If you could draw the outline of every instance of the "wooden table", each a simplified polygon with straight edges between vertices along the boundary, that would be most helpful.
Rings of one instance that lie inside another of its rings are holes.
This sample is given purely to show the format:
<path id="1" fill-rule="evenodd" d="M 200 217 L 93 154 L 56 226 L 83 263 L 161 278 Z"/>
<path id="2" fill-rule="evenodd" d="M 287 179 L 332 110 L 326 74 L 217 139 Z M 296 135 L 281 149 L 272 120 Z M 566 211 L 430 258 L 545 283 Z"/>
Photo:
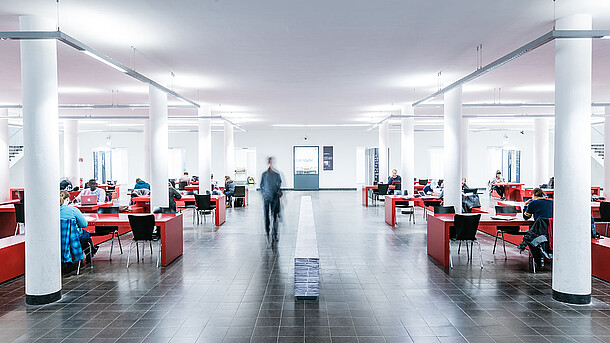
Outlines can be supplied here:
<path id="1" fill-rule="evenodd" d="M 396 195 L 386 195 L 384 207 L 385 211 L 385 222 L 392 226 L 395 226 L 396 220 L 396 211 L 395 207 L 397 202 L 414 202 L 414 206 L 419 206 L 424 208 L 425 212 L 424 201 L 438 201 L 440 206 L 441 201 L 443 200 L 435 196 L 414 197 L 410 196 Z"/>
<path id="2" fill-rule="evenodd" d="M 161 244 L 161 266 L 165 267 L 177 258 L 183 253 L 183 217 L 181 213 L 155 214 L 155 225 L 159 227 Z M 90 227 L 86 228 L 92 231 L 94 226 L 118 226 L 120 231 L 130 227 L 128 216 L 129 214 L 122 213 L 120 214 L 89 214 L 85 215 Z M 130 214 L 132 215 L 142 215 L 140 214 Z"/>
<path id="3" fill-rule="evenodd" d="M 378 189 L 378 185 L 363 185 L 362 188 L 362 205 L 367 206 L 368 208 L 369 204 L 369 200 L 368 202 L 369 196 L 369 191 Z M 388 189 L 392 190 L 395 188 L 394 185 L 389 185 Z"/>
<path id="4" fill-rule="evenodd" d="M 224 194 L 219 195 L 211 195 L 211 201 L 215 202 L 216 206 L 215 215 L 215 225 L 218 226 L 222 225 L 226 220 L 226 198 Z M 177 208 L 184 208 L 188 205 L 196 205 L 195 195 L 185 195 L 180 199 L 175 199 Z"/>
<path id="5" fill-rule="evenodd" d="M 450 231 L 450 227 L 454 225 L 454 214 L 437 214 L 428 216 L 427 227 L 427 253 L 444 266 L 449 266 L 449 253 Z M 501 220 L 491 219 L 491 214 L 481 214 L 481 219 L 479 223 L 479 231 L 483 228 L 493 228 L 494 234 L 497 226 L 531 226 L 534 222 L 522 219 L 508 220 Z M 474 214 L 463 214 L 466 215 L 476 215 Z"/>
<path id="6" fill-rule="evenodd" d="M 72 205 L 77 208 L 82 212 L 85 213 L 97 213 L 98 209 L 101 207 L 112 207 L 114 203 L 110 202 L 105 202 L 107 203 L 100 203 L 93 205 L 76 205 L 78 204 Z"/>

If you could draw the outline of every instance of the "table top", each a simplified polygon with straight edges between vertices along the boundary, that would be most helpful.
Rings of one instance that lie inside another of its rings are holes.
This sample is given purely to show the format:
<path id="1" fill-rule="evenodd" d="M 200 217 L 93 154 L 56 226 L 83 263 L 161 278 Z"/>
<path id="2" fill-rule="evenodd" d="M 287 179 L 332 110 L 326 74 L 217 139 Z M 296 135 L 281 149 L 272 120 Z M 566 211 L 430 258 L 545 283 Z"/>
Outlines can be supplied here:
<path id="1" fill-rule="evenodd" d="M 81 205 L 75 204 L 71 205 L 82 211 L 85 210 L 94 210 L 100 207 L 109 207 L 113 206 L 113 202 L 106 202 L 104 203 L 100 203 L 92 205 Z"/>
<path id="2" fill-rule="evenodd" d="M 386 195 L 386 197 L 394 198 L 395 199 L 399 199 L 407 201 L 424 200 L 442 200 L 442 198 L 437 197 L 439 196 L 431 195 L 422 196 L 418 197 L 401 195 Z"/>
<path id="3" fill-rule="evenodd" d="M 19 199 L 15 199 L 13 200 L 9 200 L 0 202 L 0 206 L 5 205 L 10 205 L 15 203 L 19 203 L 20 201 Z"/>
<path id="4" fill-rule="evenodd" d="M 517 226 L 526 225 L 531 225 L 535 222 L 532 220 L 527 220 L 520 217 L 522 216 L 514 216 L 517 218 L 513 220 L 495 219 L 491 218 L 495 214 L 481 213 L 464 213 L 461 215 L 475 215 L 480 214 L 481 216 L 479 224 L 509 225 L 519 225 Z M 454 214 L 434 214 L 433 217 L 444 222 L 454 222 Z M 508 216 L 511 214 L 502 214 Z"/>
<path id="5" fill-rule="evenodd" d="M 121 213 L 117 214 L 84 214 L 85 218 L 91 226 L 96 223 L 115 223 L 119 222 L 122 223 L 129 222 L 128 215 L 139 216 L 149 215 L 147 214 L 129 213 Z M 157 213 L 159 214 L 154 214 L 155 218 L 155 222 L 166 222 L 175 218 L 183 215 L 180 213 Z"/>

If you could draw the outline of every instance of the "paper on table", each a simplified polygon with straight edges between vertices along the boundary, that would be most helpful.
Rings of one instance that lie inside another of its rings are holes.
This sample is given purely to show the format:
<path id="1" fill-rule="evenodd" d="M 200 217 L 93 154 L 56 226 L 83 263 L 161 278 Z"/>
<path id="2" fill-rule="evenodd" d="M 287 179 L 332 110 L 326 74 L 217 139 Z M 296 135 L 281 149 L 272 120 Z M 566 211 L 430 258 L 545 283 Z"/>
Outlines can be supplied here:
<path id="1" fill-rule="evenodd" d="M 494 215 L 490 217 L 493 219 L 502 220 L 514 220 L 518 218 L 515 216 L 506 216 L 498 215 Z"/>

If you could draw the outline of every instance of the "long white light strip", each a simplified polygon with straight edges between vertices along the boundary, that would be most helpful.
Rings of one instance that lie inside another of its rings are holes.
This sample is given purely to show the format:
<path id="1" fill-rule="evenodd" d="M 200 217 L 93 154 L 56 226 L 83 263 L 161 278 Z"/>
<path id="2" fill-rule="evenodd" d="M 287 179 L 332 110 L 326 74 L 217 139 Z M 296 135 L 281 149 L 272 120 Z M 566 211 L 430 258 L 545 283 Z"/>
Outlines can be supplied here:
<path id="1" fill-rule="evenodd" d="M 317 128 L 324 127 L 360 127 L 369 126 L 369 124 L 273 124 L 272 127 L 313 127 Z"/>
<path id="2" fill-rule="evenodd" d="M 86 50 L 83 50 L 82 52 L 87 55 L 111 67 L 123 73 L 127 73 L 127 70 L 124 69 L 116 65 L 115 65 L 91 52 Z"/>

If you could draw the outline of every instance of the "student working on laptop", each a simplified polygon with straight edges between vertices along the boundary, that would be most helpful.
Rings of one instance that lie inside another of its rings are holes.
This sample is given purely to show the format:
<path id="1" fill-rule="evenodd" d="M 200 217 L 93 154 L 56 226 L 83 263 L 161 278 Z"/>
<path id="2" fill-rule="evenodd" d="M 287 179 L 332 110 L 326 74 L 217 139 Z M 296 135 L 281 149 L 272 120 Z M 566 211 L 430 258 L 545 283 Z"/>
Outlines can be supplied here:
<path id="1" fill-rule="evenodd" d="M 534 219 L 542 218 L 553 218 L 553 200 L 547 199 L 545 193 L 539 188 L 534 188 L 532 193 L 533 197 L 524 204 L 523 218 L 530 219 L 533 215 Z"/>
<path id="2" fill-rule="evenodd" d="M 91 179 L 88 183 L 88 188 L 84 189 L 77 197 L 75 201 L 80 203 L 81 201 L 81 196 L 96 195 L 97 197 L 97 203 L 104 203 L 106 199 L 106 192 L 102 189 L 97 187 L 98 185 L 96 180 L 95 179 Z"/>

